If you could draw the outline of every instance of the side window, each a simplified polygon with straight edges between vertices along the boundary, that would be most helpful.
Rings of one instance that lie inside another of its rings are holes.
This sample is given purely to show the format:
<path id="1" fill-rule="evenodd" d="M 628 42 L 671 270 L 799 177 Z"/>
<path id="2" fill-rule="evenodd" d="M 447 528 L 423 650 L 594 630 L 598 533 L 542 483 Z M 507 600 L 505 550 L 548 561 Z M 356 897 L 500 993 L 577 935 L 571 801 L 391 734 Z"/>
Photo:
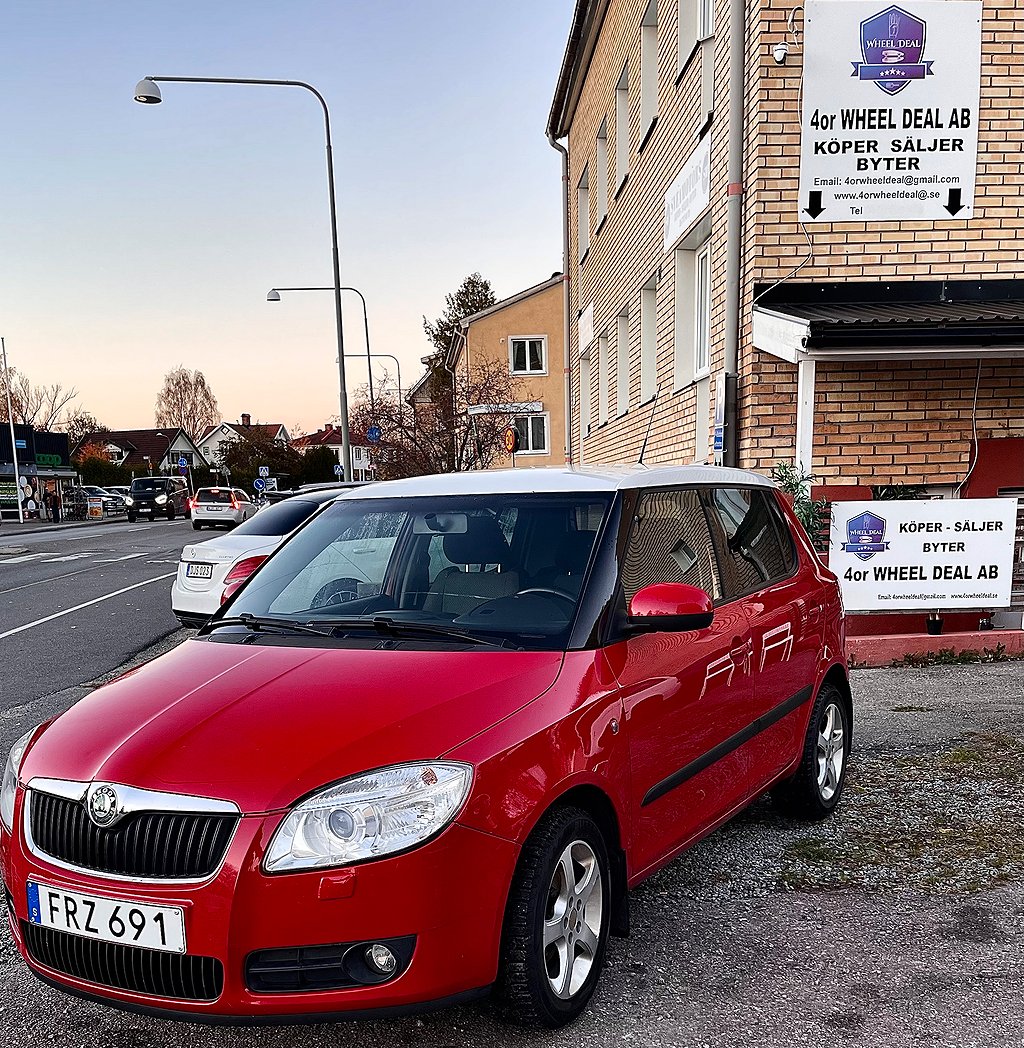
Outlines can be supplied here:
<path id="1" fill-rule="evenodd" d="M 640 497 L 623 565 L 622 580 L 627 605 L 638 590 L 652 584 L 668 582 L 686 583 L 701 588 L 715 600 L 722 598 L 718 567 L 706 518 L 699 496 L 694 490 L 644 492 Z"/>
<path id="2" fill-rule="evenodd" d="M 795 557 L 788 530 L 770 493 L 759 489 L 717 488 L 708 492 L 709 519 L 720 559 L 725 596 L 731 597 L 752 591 L 790 575 L 795 567 Z"/>

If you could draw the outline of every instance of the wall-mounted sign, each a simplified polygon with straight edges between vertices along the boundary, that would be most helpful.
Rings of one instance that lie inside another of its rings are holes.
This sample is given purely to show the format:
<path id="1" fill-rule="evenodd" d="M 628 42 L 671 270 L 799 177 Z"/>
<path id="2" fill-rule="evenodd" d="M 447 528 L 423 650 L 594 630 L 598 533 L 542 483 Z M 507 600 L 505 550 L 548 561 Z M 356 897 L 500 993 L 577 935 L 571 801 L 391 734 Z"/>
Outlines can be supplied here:
<path id="1" fill-rule="evenodd" d="M 578 348 L 580 353 L 585 352 L 594 340 L 594 327 L 595 319 L 594 304 L 590 303 L 579 315 L 578 324 Z"/>
<path id="2" fill-rule="evenodd" d="M 992 499 L 837 502 L 832 505 L 829 565 L 839 578 L 845 607 L 853 611 L 885 611 L 914 609 L 1003 608 L 1010 606 L 1017 507 L 1017 499 Z"/>
<path id="3" fill-rule="evenodd" d="M 807 0 L 805 7 L 804 68 L 799 203 L 800 220 L 806 222 L 880 221 L 965 219 L 973 216 L 979 114 L 982 4 L 976 0 L 909 0 L 899 6 L 871 0 Z"/>
<path id="4" fill-rule="evenodd" d="M 707 134 L 696 147 L 667 191 L 664 202 L 664 250 L 668 251 L 693 224 L 710 203 L 711 135 Z"/>

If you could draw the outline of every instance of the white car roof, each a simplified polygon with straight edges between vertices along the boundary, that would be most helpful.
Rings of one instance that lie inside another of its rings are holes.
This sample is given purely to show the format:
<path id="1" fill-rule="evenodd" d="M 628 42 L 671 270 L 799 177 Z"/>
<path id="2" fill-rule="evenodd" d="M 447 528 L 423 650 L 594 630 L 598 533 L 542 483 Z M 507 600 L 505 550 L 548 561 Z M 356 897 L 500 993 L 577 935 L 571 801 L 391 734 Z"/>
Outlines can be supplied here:
<path id="1" fill-rule="evenodd" d="M 339 496 L 342 500 L 443 495 L 488 495 L 541 493 L 610 492 L 626 489 L 695 485 L 730 485 L 774 487 L 773 482 L 761 474 L 738 469 L 701 465 L 678 466 L 602 466 L 556 467 L 469 471 L 376 482 L 367 490 L 354 489 Z"/>

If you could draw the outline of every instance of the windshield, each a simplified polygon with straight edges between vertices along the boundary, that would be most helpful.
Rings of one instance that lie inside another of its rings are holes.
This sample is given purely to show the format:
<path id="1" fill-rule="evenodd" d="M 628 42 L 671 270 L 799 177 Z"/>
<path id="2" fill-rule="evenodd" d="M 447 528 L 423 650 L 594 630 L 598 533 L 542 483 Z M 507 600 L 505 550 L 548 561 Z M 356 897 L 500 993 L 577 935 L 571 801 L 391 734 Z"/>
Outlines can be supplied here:
<path id="1" fill-rule="evenodd" d="M 301 499 L 290 498 L 280 503 L 265 508 L 242 524 L 233 529 L 232 535 L 275 536 L 282 536 L 292 531 L 310 516 L 318 508 L 319 503 Z"/>
<path id="2" fill-rule="evenodd" d="M 162 478 L 139 478 L 132 481 L 131 488 L 132 493 L 157 491 L 162 492 L 167 490 L 167 481 Z"/>
<path id="3" fill-rule="evenodd" d="M 267 561 L 231 604 L 228 616 L 246 615 L 325 626 L 332 636 L 354 636 L 385 623 L 392 638 L 432 629 L 432 644 L 449 632 L 452 645 L 461 633 L 497 643 L 554 650 L 566 644 L 598 532 L 610 502 L 604 494 L 506 495 L 343 500 L 330 506 Z"/>

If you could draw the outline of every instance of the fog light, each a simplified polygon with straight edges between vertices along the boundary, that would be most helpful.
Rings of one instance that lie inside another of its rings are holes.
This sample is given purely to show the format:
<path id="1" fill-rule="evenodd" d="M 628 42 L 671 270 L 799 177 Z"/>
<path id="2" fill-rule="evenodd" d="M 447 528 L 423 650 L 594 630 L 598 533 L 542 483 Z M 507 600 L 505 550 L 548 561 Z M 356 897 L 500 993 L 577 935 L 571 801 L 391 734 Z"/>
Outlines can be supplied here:
<path id="1" fill-rule="evenodd" d="M 375 944 L 366 949 L 366 960 L 370 967 L 383 975 L 389 975 L 394 972 L 397 966 L 397 959 L 389 948 L 381 944 Z"/>

